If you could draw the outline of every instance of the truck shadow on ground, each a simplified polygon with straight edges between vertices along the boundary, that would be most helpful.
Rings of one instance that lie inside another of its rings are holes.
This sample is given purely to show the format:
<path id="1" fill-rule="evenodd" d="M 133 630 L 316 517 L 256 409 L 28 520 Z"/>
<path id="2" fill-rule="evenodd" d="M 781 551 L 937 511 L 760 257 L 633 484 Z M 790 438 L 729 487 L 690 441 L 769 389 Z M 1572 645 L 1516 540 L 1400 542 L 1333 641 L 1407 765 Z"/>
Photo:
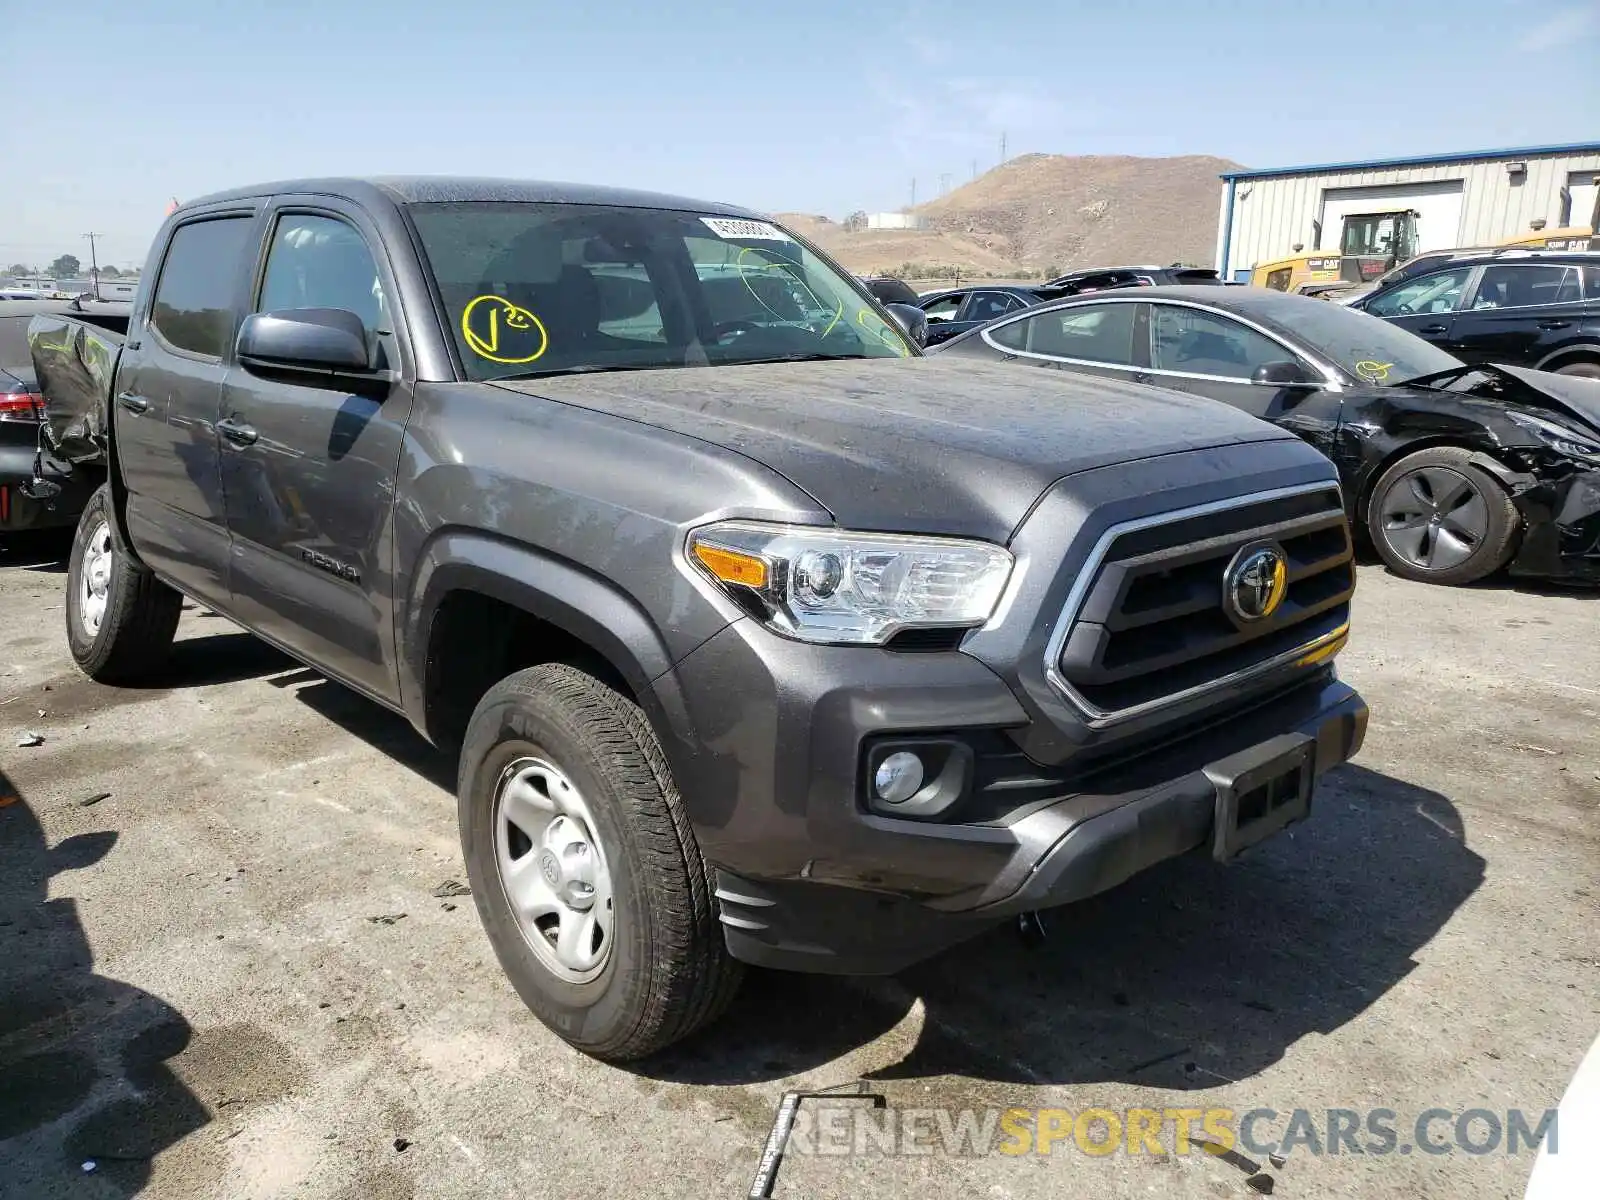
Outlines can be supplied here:
<path id="1" fill-rule="evenodd" d="M 90 948 L 72 898 L 46 898 L 52 876 L 96 865 L 117 842 L 115 832 L 79 833 L 48 847 L 37 815 L 4 773 L 0 773 L 0 967 L 0 1196 L 80 1195 L 123 1197 L 136 1195 L 149 1181 L 152 1157 L 209 1122 L 212 1114 L 166 1064 L 190 1043 L 191 1027 L 181 1013 L 151 993 L 95 973 Z M 85 1162 L 94 1162 L 92 1179 L 83 1171 Z"/>
<path id="2" fill-rule="evenodd" d="M 1305 1034 L 1330 1034 L 1360 1015 L 1411 972 L 1417 955 L 1483 881 L 1484 861 L 1466 847 L 1457 809 L 1443 796 L 1360 767 L 1347 765 L 1323 781 L 1312 820 L 1226 868 L 1196 855 L 1169 862 L 1100 897 L 1045 915 L 1047 938 L 1029 947 L 1010 928 L 998 929 L 884 982 L 754 973 L 729 1016 L 704 1034 L 632 1069 L 651 1078 L 688 1083 L 741 1084 L 783 1078 L 819 1068 L 906 1022 L 908 1046 L 862 1057 L 895 1060 L 866 1070 L 866 1078 L 882 1081 L 952 1078 L 1025 1085 L 1121 1082 L 1181 1090 L 1251 1077 L 1275 1063 Z M 916 1000 L 923 1006 L 919 1032 L 908 1018 Z"/>

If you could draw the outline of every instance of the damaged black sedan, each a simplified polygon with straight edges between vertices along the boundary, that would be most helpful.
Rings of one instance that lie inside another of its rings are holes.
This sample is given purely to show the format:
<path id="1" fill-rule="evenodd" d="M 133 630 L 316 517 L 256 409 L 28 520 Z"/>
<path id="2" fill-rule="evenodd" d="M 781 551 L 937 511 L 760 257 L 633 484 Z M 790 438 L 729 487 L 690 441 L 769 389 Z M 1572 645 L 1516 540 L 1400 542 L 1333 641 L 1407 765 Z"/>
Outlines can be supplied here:
<path id="1" fill-rule="evenodd" d="M 1468 365 L 1390 323 L 1324 301 L 1254 288 L 1156 287 L 1049 303 L 988 323 L 929 352 L 1003 359 L 1141 382 L 1219 399 L 1293 431 L 1338 464 L 1351 520 L 1393 572 L 1408 578 L 1446 585 L 1468 584 L 1508 567 L 1512 575 L 1600 584 L 1600 381 L 1503 366 Z"/>

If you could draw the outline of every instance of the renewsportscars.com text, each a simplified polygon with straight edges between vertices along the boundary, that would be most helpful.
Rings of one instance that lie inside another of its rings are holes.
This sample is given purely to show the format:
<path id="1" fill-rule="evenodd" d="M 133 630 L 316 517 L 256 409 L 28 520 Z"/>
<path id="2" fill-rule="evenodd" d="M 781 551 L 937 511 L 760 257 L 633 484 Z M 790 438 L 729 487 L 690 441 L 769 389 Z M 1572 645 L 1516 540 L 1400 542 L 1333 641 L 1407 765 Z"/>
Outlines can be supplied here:
<path id="1" fill-rule="evenodd" d="M 1010 1156 L 1072 1152 L 1090 1156 L 1245 1152 L 1260 1155 L 1475 1155 L 1532 1153 L 1546 1142 L 1551 1154 L 1559 1152 L 1557 1111 L 1428 1108 L 1411 1115 L 1384 1108 L 1271 1109 L 1189 1108 L 1047 1108 L 971 1109 L 870 1107 L 862 1104 L 819 1102 L 799 1108 L 785 1150 L 798 1155 L 841 1156 L 899 1155 Z"/>

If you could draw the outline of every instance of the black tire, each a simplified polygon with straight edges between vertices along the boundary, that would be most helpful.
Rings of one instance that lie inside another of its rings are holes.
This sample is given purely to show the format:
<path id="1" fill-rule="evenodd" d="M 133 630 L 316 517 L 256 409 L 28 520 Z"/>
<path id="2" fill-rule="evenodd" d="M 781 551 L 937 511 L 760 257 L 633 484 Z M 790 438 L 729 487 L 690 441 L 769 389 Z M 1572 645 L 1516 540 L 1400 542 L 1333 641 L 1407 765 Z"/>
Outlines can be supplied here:
<path id="1" fill-rule="evenodd" d="M 1505 488 L 1491 474 L 1470 462 L 1472 452 L 1462 447 L 1434 446 L 1403 457 L 1384 472 L 1372 489 L 1365 522 L 1373 548 L 1391 571 L 1407 579 L 1449 586 L 1469 584 L 1499 571 L 1513 556 L 1522 530 L 1522 519 Z M 1396 514 L 1414 503 L 1422 521 L 1407 523 Z M 1473 525 L 1475 537 L 1467 539 L 1467 525 Z M 1443 502 L 1449 510 L 1429 506 Z M 1420 533 L 1417 542 L 1405 535 Z M 1458 487 L 1463 498 L 1453 501 Z"/>
<path id="2" fill-rule="evenodd" d="M 716 911 L 712 872 L 702 858 L 661 748 L 643 712 L 629 699 L 572 665 L 545 664 L 514 673 L 491 689 L 478 704 L 463 739 L 458 780 L 459 821 L 465 862 L 479 916 L 505 972 L 531 1012 L 571 1045 L 600 1060 L 625 1061 L 655 1053 L 716 1019 L 734 996 L 743 970 L 727 953 Z M 500 812 L 500 796 L 520 765 L 536 761 L 551 763 L 578 790 L 604 857 L 614 906 L 607 956 L 594 977 L 572 982 L 546 963 L 514 910 L 499 864 L 500 837 L 514 837 Z"/>
<path id="3" fill-rule="evenodd" d="M 89 499 L 79 519 L 70 554 L 65 609 L 68 647 L 79 668 L 93 680 L 110 684 L 134 684 L 144 682 L 160 670 L 168 657 L 181 613 L 182 595 L 157 579 L 147 568 L 135 561 L 121 535 L 111 505 L 109 485 L 101 485 Z M 110 551 L 109 569 L 104 572 L 104 606 L 96 629 L 85 623 L 85 573 L 92 540 L 103 538 Z"/>
<path id="4" fill-rule="evenodd" d="M 1555 369 L 1554 373 L 1585 378 L 1600 379 L 1600 362 L 1588 361 L 1579 361 L 1566 364 Z"/>

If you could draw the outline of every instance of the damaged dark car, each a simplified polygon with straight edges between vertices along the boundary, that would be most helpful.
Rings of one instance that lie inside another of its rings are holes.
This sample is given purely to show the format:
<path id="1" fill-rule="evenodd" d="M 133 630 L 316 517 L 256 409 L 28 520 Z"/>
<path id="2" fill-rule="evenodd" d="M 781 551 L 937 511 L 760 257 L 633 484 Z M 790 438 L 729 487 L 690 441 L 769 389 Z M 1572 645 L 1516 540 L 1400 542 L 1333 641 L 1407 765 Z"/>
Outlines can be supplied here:
<path id="1" fill-rule="evenodd" d="M 1600 381 L 1509 366 L 1465 363 L 1402 328 L 1325 301 L 1253 288 L 1169 287 L 1052 302 L 974 329 L 931 352 L 994 358 L 1139 382 L 1212 397 L 1289 429 L 1324 452 L 1338 466 L 1351 521 L 1390 569 L 1405 578 L 1445 585 L 1467 585 L 1506 568 L 1512 576 L 1600 584 Z"/>

